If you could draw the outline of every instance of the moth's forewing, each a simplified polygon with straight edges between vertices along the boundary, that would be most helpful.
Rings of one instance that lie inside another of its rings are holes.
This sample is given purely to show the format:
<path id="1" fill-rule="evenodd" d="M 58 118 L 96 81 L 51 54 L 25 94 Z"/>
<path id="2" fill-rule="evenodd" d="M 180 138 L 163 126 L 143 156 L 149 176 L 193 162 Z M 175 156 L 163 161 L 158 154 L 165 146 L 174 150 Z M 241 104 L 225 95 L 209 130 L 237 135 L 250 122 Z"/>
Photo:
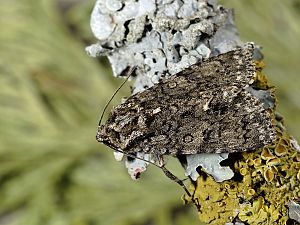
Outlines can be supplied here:
<path id="1" fill-rule="evenodd" d="M 255 74 L 255 66 L 252 58 L 253 48 L 241 48 L 206 60 L 185 70 L 142 92 L 129 97 L 126 102 L 114 108 L 107 122 L 98 130 L 97 139 L 102 142 L 109 144 L 127 152 L 137 152 L 154 153 L 159 155 L 168 154 L 176 155 L 181 154 L 235 152 L 255 149 L 272 143 L 275 136 L 270 114 L 258 99 L 246 91 L 246 87 L 253 82 Z"/>

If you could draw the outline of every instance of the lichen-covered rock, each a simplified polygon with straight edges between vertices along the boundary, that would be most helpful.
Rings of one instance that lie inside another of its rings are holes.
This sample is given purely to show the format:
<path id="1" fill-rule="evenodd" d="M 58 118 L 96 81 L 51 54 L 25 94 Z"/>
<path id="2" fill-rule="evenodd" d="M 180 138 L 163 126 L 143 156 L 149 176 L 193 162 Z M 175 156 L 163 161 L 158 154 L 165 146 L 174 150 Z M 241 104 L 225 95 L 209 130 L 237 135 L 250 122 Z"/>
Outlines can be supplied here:
<path id="1" fill-rule="evenodd" d="M 128 68 L 135 67 L 135 83 L 132 88 L 133 94 L 140 92 L 152 86 L 161 80 L 174 74 L 206 58 L 230 51 L 243 44 L 240 40 L 233 19 L 233 11 L 217 4 L 217 0 L 174 0 L 170 1 L 144 0 L 115 0 L 111 1 L 103 0 L 97 0 L 91 16 L 91 28 L 98 42 L 86 48 L 88 54 L 94 57 L 101 56 L 107 56 L 111 64 L 113 72 L 115 76 L 123 76 L 127 74 Z M 136 176 L 134 171 L 138 170 L 144 171 L 147 163 L 131 163 L 125 163 L 132 178 Z M 214 161 L 218 161 L 219 156 L 215 154 L 208 157 L 211 159 L 215 157 Z M 141 153 L 139 157 L 146 160 L 148 156 Z M 232 172 L 227 168 L 227 174 L 224 178 L 229 177 Z M 190 171 L 196 172 L 196 168 L 190 165 Z M 215 168 L 219 168 L 220 164 L 216 164 Z M 136 165 L 142 165 L 139 169 Z"/>
<path id="2" fill-rule="evenodd" d="M 160 0 L 118 0 L 98 0 L 92 13 L 91 24 L 92 29 L 99 42 L 87 48 L 87 52 L 93 56 L 106 55 L 109 59 L 115 76 L 123 76 L 130 67 L 136 66 L 136 79 L 133 88 L 133 94 L 142 91 L 159 82 L 159 80 L 174 74 L 205 58 L 229 51 L 242 44 L 238 36 L 233 20 L 232 11 L 225 9 L 213 0 Z M 288 134 L 284 128 L 281 116 L 275 112 L 276 102 L 273 89 L 262 72 L 264 65 L 262 61 L 258 61 L 255 81 L 253 86 L 246 90 L 261 101 L 266 109 L 271 109 L 274 116 L 273 124 L 277 127 L 277 140 L 274 145 L 241 154 L 230 154 L 226 164 L 222 162 L 222 166 L 227 166 L 227 175 L 233 171 L 234 175 L 232 179 L 218 183 L 209 175 L 202 171 L 199 178 L 191 186 L 192 197 L 184 196 L 185 202 L 194 202 L 198 207 L 200 220 L 210 224 L 240 224 L 241 220 L 245 224 L 284 224 L 288 221 L 289 215 L 287 204 L 300 198 L 299 189 L 300 183 L 300 148 L 296 141 Z M 127 159 L 126 165 L 133 178 L 146 169 L 147 163 L 138 161 L 134 162 Z M 195 178 L 196 168 L 200 164 L 194 160 L 189 166 L 187 175 L 191 175 Z M 261 55 L 258 50 L 254 55 L 257 60 L 261 60 Z M 140 158 L 149 160 L 149 155 L 140 154 Z M 118 160 L 123 158 L 117 155 Z M 217 162 L 216 168 L 220 168 Z M 220 157 L 216 155 L 216 160 Z"/>
<path id="3" fill-rule="evenodd" d="M 115 76 L 122 76 L 128 67 L 136 67 L 137 80 L 134 86 L 133 93 L 139 92 L 152 85 L 158 82 L 161 77 L 172 75 L 209 56 L 227 52 L 242 44 L 233 21 L 233 15 L 232 10 L 225 9 L 221 5 L 217 5 L 215 0 L 178 0 L 170 1 L 140 0 L 125 0 L 115 1 L 97 0 L 91 16 L 91 28 L 95 36 L 98 40 L 98 43 L 87 47 L 87 51 L 90 55 L 95 57 L 101 55 L 107 56 L 110 62 Z"/>

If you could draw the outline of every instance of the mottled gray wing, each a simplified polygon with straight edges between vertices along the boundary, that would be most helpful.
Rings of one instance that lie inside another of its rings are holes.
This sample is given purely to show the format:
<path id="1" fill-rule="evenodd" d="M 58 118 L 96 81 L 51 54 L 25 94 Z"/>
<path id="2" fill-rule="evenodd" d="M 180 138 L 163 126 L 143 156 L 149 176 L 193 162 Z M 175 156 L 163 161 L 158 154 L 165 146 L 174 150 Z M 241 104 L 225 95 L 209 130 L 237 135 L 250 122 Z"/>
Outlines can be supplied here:
<path id="1" fill-rule="evenodd" d="M 124 103 L 114 108 L 106 124 L 99 127 L 97 138 L 100 142 L 127 152 L 134 152 L 141 151 L 146 153 L 165 154 L 192 154 L 206 152 L 235 152 L 256 149 L 272 142 L 274 137 L 274 133 L 269 113 L 258 99 L 250 94 L 245 89 L 253 80 L 255 73 L 255 68 L 252 58 L 252 47 L 229 52 L 206 60 L 200 64 L 191 67 L 138 94 L 132 96 Z"/>

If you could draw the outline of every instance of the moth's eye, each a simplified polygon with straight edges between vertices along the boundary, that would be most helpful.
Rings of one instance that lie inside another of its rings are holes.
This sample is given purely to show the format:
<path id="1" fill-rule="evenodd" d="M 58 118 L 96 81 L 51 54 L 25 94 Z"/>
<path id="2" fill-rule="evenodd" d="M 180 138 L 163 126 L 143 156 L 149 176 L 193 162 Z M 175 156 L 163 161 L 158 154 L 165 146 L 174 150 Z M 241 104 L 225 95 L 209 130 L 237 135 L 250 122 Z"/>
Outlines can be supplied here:
<path id="1" fill-rule="evenodd" d="M 193 141 L 193 136 L 189 134 L 185 136 L 184 136 L 183 140 L 185 143 L 189 143 Z"/>

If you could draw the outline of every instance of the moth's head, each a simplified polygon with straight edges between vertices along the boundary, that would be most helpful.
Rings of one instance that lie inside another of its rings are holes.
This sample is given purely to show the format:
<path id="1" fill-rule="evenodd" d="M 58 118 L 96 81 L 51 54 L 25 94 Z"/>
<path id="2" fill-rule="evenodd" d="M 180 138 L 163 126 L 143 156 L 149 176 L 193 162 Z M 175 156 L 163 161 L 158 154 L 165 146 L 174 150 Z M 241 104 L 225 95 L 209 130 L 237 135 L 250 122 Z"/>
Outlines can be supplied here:
<path id="1" fill-rule="evenodd" d="M 100 142 L 113 149 L 122 149 L 123 146 L 120 144 L 119 135 L 115 130 L 106 125 L 99 125 L 98 128 L 96 136 L 96 140 L 99 142 Z"/>
<path id="2" fill-rule="evenodd" d="M 96 140 L 99 142 L 104 142 L 108 140 L 109 138 L 106 133 L 106 127 L 103 125 L 99 125 L 98 128 L 96 136 Z"/>
<path id="3" fill-rule="evenodd" d="M 106 125 L 99 125 L 98 128 L 96 136 L 97 141 L 106 144 L 106 143 L 111 144 L 116 144 L 114 143 L 115 141 L 113 140 L 117 140 L 118 133 L 113 129 Z"/>
<path id="4" fill-rule="evenodd" d="M 132 103 L 125 103 L 115 107 L 110 114 L 108 120 L 103 124 L 98 126 L 97 134 L 96 137 L 97 141 L 102 143 L 114 149 L 120 149 L 123 151 L 131 151 L 134 144 L 137 143 L 137 140 L 141 140 L 143 136 L 145 136 L 148 131 L 146 126 L 146 122 L 147 118 L 144 116 L 139 115 L 138 111 L 135 107 L 135 105 L 129 105 Z"/>

